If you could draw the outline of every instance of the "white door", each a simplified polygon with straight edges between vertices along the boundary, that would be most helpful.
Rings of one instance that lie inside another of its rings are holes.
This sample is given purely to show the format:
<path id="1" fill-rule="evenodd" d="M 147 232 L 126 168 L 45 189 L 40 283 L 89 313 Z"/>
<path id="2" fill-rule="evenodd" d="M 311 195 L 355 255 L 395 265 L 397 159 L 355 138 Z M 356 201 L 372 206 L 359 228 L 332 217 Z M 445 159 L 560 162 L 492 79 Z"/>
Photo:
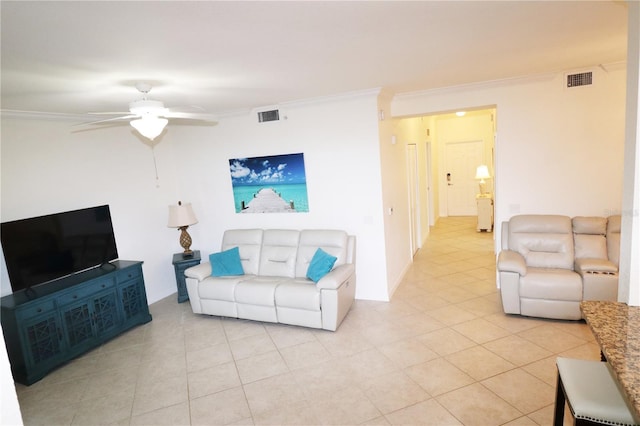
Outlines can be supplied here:
<path id="1" fill-rule="evenodd" d="M 419 219 L 420 215 L 418 198 L 418 179 L 417 150 L 415 144 L 408 144 L 407 149 L 408 190 L 410 221 L 410 236 L 411 256 L 415 255 L 419 248 L 420 244 Z"/>
<path id="2" fill-rule="evenodd" d="M 483 163 L 483 141 L 458 142 L 451 142 L 446 144 L 445 159 L 446 168 L 445 172 L 445 176 L 447 187 L 447 214 L 450 216 L 473 216 L 477 215 L 477 207 L 475 197 L 479 190 L 478 181 L 474 180 L 477 167 Z"/>
<path id="3" fill-rule="evenodd" d="M 426 187 L 427 193 L 426 197 L 427 203 L 427 218 L 426 222 L 428 225 L 426 228 L 428 234 L 429 226 L 435 226 L 435 206 L 433 186 L 432 175 L 432 159 L 431 142 L 426 142 Z"/>

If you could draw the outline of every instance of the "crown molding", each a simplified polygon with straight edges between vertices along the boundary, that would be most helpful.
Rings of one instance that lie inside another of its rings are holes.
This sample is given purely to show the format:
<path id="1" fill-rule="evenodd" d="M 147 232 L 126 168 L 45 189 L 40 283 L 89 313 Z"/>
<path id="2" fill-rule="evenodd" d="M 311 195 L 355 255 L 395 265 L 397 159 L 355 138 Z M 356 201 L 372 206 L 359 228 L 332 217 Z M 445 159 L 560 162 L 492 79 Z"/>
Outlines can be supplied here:
<path id="1" fill-rule="evenodd" d="M 338 94 L 302 99 L 282 102 L 274 104 L 255 107 L 250 109 L 246 109 L 231 111 L 224 113 L 216 114 L 220 118 L 236 117 L 255 113 L 261 111 L 272 109 L 278 109 L 302 106 L 332 102 L 371 96 L 379 96 L 382 92 L 382 88 L 374 88 L 369 89 L 340 93 Z"/>
<path id="2" fill-rule="evenodd" d="M 59 113 L 36 111 L 13 110 L 7 109 L 0 109 L 0 118 L 14 118 L 25 119 L 40 120 L 63 121 L 87 121 L 88 119 L 87 115 L 79 114 Z"/>
<path id="3" fill-rule="evenodd" d="M 369 89 L 324 96 L 283 102 L 268 106 L 261 106 L 250 109 L 245 109 L 232 111 L 216 114 L 219 119 L 222 118 L 236 117 L 251 114 L 257 111 L 268 109 L 277 109 L 301 106 L 331 102 L 370 96 L 380 96 L 383 92 L 382 88 Z M 0 109 L 0 118 L 12 118 L 37 120 L 68 121 L 82 122 L 88 120 L 87 115 L 80 114 L 60 113 L 47 112 L 4 109 Z"/>
<path id="4" fill-rule="evenodd" d="M 410 99 L 416 97 L 422 97 L 426 95 L 431 95 L 452 93 L 474 89 L 480 89 L 502 87 L 514 84 L 547 80 L 551 80 L 559 75 L 562 75 L 580 70 L 592 70 L 599 69 L 606 73 L 617 70 L 626 69 L 626 61 L 621 61 L 605 64 L 597 64 L 589 66 L 567 70 L 556 71 L 544 73 L 527 75 L 472 83 L 430 89 L 419 91 L 397 93 L 394 97 L 394 100 Z"/>

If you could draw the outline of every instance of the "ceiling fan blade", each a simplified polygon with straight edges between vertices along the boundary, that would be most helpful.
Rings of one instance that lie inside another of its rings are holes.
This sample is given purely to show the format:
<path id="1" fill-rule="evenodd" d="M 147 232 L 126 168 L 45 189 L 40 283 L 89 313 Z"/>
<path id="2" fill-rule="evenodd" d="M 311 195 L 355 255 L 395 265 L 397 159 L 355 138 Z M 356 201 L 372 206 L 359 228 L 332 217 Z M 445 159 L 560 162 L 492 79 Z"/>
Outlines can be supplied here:
<path id="1" fill-rule="evenodd" d="M 84 127 L 96 125 L 121 124 L 119 123 L 138 119 L 155 119 L 156 122 L 163 122 L 157 118 L 174 119 L 176 124 L 187 124 L 187 120 L 193 125 L 215 125 L 219 123 L 217 117 L 209 113 L 202 107 L 190 105 L 171 109 L 165 107 L 163 102 L 150 99 L 146 96 L 151 89 L 150 85 L 146 83 L 139 83 L 135 86 L 143 95 L 142 99 L 136 100 L 129 103 L 129 111 L 123 112 L 112 111 L 96 112 L 89 112 L 88 115 L 93 116 L 104 117 L 113 116 L 108 118 L 104 118 L 93 121 L 75 124 L 74 127 Z"/>
<path id="2" fill-rule="evenodd" d="M 167 118 L 176 118 L 196 120 L 202 121 L 217 122 L 217 117 L 211 114 L 205 113 L 194 113 L 173 111 L 169 111 L 161 115 Z"/>
<path id="3" fill-rule="evenodd" d="M 119 112 L 89 112 L 86 114 L 93 115 L 127 115 L 132 113 L 129 111 L 121 111 Z"/>
<path id="4" fill-rule="evenodd" d="M 129 120 L 133 118 L 137 118 L 139 116 L 135 115 L 126 115 L 128 116 L 124 116 L 106 119 L 89 122 L 81 123 L 74 125 L 74 127 L 79 126 L 86 126 L 99 124 L 116 122 L 119 121 L 124 121 Z"/>

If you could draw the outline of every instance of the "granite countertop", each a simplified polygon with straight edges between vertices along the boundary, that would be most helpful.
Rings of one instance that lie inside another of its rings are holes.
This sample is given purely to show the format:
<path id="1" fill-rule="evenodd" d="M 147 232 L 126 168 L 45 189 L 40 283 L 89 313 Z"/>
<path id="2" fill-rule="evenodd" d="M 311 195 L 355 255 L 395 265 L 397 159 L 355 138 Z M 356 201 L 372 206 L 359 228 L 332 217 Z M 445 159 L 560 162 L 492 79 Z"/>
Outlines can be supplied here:
<path id="1" fill-rule="evenodd" d="M 635 411 L 636 418 L 640 419 L 640 307 L 632 306 L 620 302 L 584 301 L 580 305 L 585 318 L 591 328 L 602 352 L 611 366 L 622 388 Z"/>

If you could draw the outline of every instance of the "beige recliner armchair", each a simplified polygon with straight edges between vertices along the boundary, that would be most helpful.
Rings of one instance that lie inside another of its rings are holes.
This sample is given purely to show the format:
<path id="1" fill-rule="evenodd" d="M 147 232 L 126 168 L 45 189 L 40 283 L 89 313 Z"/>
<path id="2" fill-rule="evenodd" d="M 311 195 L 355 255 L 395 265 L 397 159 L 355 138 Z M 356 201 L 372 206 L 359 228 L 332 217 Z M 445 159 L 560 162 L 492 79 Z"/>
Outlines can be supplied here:
<path id="1" fill-rule="evenodd" d="M 602 217 L 571 217 L 556 215 L 517 215 L 502 224 L 502 248 L 497 261 L 498 277 L 504 313 L 556 319 L 578 320 L 582 318 L 579 303 L 583 300 L 617 300 L 619 252 L 621 220 L 620 216 Z"/>
<path id="2" fill-rule="evenodd" d="M 499 255 L 497 265 L 504 312 L 537 317 L 575 320 L 581 319 L 580 303 L 583 295 L 581 276 L 573 270 L 574 264 L 574 244 L 571 217 L 556 215 L 519 215 L 512 217 L 509 221 L 502 224 L 502 250 Z"/>

